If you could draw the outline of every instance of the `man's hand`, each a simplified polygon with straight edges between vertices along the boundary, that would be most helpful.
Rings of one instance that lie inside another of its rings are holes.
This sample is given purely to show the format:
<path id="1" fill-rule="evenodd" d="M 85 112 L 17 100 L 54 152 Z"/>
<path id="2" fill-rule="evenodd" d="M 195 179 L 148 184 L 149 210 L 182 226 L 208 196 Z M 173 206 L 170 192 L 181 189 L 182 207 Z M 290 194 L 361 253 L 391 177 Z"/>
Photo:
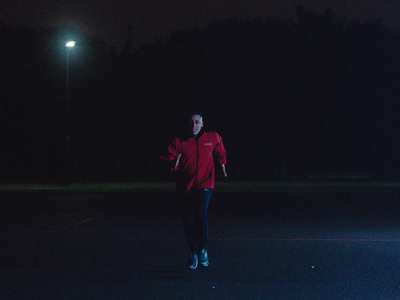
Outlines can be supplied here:
<path id="1" fill-rule="evenodd" d="M 225 164 L 221 164 L 222 170 L 224 177 L 228 177 L 226 170 Z"/>

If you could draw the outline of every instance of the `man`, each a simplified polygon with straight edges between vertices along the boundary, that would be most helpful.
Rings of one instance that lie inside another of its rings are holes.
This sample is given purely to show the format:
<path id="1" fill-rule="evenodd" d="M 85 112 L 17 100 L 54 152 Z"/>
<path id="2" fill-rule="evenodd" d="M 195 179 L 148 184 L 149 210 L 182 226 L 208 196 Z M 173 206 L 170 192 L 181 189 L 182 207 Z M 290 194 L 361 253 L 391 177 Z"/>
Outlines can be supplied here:
<path id="1" fill-rule="evenodd" d="M 190 253 L 188 261 L 188 268 L 192 269 L 196 269 L 199 263 L 207 268 L 209 261 L 206 246 L 208 238 L 208 206 L 214 187 L 215 173 L 213 157 L 214 154 L 221 167 L 224 176 L 227 177 L 225 165 L 226 163 L 226 151 L 223 144 L 222 139 L 216 132 L 207 132 L 203 129 L 204 124 L 202 112 L 196 112 L 190 115 L 190 132 L 188 136 L 174 138 L 167 149 L 167 153 L 161 156 L 161 160 L 171 163 L 171 171 L 177 172 L 176 181 L 176 195 L 182 211 L 186 239 L 190 249 Z"/>

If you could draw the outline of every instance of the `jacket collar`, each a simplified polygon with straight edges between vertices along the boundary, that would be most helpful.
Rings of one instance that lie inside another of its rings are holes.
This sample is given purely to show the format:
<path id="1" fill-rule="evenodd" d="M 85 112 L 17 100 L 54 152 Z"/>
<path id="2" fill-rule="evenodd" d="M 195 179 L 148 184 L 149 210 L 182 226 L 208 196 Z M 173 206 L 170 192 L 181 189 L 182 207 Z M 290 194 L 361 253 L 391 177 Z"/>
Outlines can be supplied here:
<path id="1" fill-rule="evenodd" d="M 204 133 L 204 128 L 201 128 L 200 132 L 193 138 L 196 140 L 198 140 Z"/>
<path id="2" fill-rule="evenodd" d="M 194 136 L 190 134 L 186 134 L 185 137 L 186 140 L 192 139 L 196 140 L 200 139 L 200 138 L 204 133 L 204 131 L 205 133 L 204 128 L 202 128 L 199 133 L 195 136 Z"/>

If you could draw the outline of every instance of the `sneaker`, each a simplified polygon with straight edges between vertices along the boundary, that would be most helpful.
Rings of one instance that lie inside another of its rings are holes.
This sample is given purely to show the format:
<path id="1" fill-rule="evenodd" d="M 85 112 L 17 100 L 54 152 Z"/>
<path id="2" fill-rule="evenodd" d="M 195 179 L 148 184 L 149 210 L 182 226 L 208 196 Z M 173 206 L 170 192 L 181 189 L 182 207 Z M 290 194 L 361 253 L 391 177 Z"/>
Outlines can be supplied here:
<path id="1" fill-rule="evenodd" d="M 199 260 L 200 264 L 204 266 L 205 267 L 207 267 L 209 264 L 208 254 L 206 249 L 202 249 L 199 254 Z"/>
<path id="2" fill-rule="evenodd" d="M 188 268 L 193 270 L 197 268 L 198 264 L 198 256 L 196 252 L 195 251 L 191 251 L 189 256 L 188 263 Z"/>

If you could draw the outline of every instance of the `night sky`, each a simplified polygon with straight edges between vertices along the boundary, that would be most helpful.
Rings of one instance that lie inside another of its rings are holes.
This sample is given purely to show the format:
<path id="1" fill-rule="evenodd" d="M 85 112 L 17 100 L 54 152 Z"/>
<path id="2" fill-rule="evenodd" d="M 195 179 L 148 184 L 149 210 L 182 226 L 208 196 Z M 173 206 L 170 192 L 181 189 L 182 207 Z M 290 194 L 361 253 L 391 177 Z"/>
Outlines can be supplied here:
<path id="1" fill-rule="evenodd" d="M 27 25 L 37 29 L 43 27 L 69 25 L 95 36 L 120 49 L 126 39 L 128 25 L 133 27 L 133 45 L 137 47 L 149 42 L 167 37 L 173 31 L 181 28 L 205 26 L 213 21 L 231 17 L 250 17 L 267 16 L 282 19 L 294 19 L 293 5 L 303 4 L 306 9 L 319 13 L 328 8 L 333 9 L 337 17 L 363 21 L 367 20 L 374 21 L 380 20 L 386 26 L 393 29 L 400 29 L 400 1 L 396 0 L 307 0 L 302 2 L 298 0 L 169 0 L 115 0 L 111 1 L 95 0 L 56 0 L 1 0 L 0 5 L 0 19 L 3 23 L 11 25 L 18 24 Z"/>

